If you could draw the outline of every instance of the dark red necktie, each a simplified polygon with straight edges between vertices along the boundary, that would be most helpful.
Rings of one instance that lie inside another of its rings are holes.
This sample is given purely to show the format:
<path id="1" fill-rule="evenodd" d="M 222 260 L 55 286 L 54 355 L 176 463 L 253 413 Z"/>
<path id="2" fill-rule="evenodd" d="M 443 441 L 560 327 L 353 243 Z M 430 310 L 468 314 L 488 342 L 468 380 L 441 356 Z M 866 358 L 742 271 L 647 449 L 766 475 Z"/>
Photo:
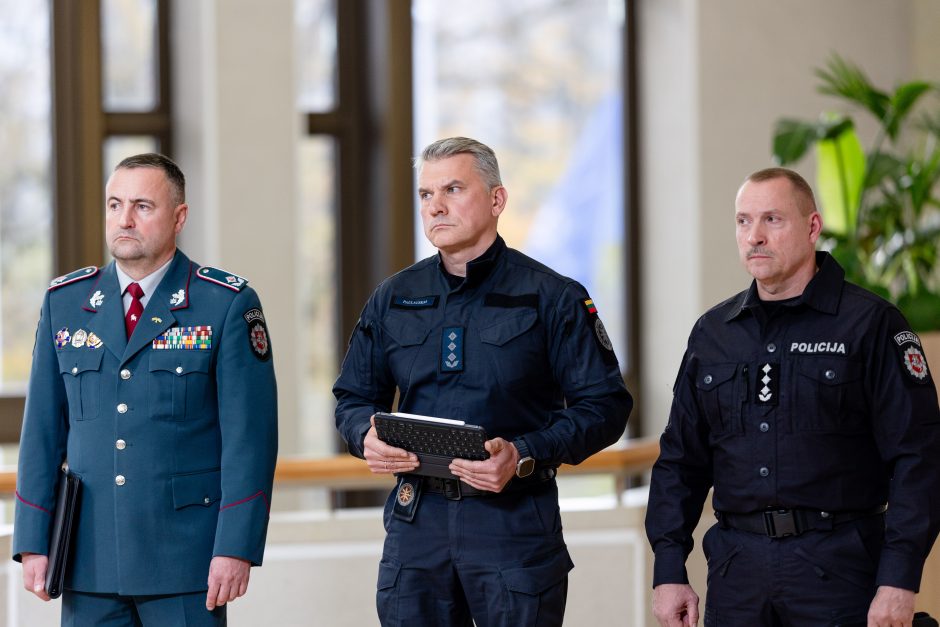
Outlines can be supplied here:
<path id="1" fill-rule="evenodd" d="M 144 309 L 140 299 L 145 294 L 137 282 L 128 285 L 126 291 L 132 296 L 132 300 L 125 317 L 125 326 L 128 340 L 133 333 L 134 330 Z"/>

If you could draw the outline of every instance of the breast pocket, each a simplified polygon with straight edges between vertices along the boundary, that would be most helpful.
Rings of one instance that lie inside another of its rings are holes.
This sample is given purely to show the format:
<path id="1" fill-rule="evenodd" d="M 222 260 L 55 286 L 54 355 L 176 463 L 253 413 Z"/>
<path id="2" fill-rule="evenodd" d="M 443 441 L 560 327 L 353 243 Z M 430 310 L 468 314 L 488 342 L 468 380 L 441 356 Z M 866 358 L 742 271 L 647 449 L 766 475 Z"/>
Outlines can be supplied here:
<path id="1" fill-rule="evenodd" d="M 548 362 L 544 337 L 538 324 L 538 316 L 536 310 L 528 310 L 512 314 L 504 319 L 484 326 L 478 334 L 489 359 L 490 365 L 498 373 L 499 383 L 508 388 L 521 388 L 545 385 L 550 375 L 547 368 Z"/>
<path id="2" fill-rule="evenodd" d="M 699 368 L 695 381 L 697 398 L 701 412 L 706 416 L 712 435 L 719 436 L 742 433 L 741 409 L 744 391 L 743 378 L 746 374 L 742 365 L 726 364 L 703 365 Z"/>
<path id="3" fill-rule="evenodd" d="M 93 420 L 99 417 L 99 407 L 101 384 L 101 367 L 103 356 L 103 352 L 99 350 L 79 349 L 62 351 L 57 354 L 61 374 L 64 380 L 68 401 L 70 419 L 80 421 Z"/>
<path id="4" fill-rule="evenodd" d="M 414 376 L 413 370 L 415 362 L 431 330 L 431 323 L 419 315 L 408 313 L 399 314 L 394 312 L 387 317 L 382 326 L 385 332 L 393 342 L 386 343 L 387 359 L 395 380 L 400 384 L 413 381 Z M 428 363 L 437 364 L 436 358 Z"/>
<path id="5" fill-rule="evenodd" d="M 806 358 L 795 361 L 795 388 L 793 395 L 795 402 L 794 422 L 797 430 L 847 433 L 863 431 L 869 428 L 868 413 L 866 409 L 866 398 L 863 382 L 863 364 L 848 360 L 825 358 Z"/>
<path id="6" fill-rule="evenodd" d="M 149 397 L 151 418 L 158 420 L 180 421 L 197 417 L 206 405 L 208 396 L 216 392 L 210 376 L 211 352 L 175 350 L 173 351 L 155 351 L 151 353 L 149 367 Z"/>

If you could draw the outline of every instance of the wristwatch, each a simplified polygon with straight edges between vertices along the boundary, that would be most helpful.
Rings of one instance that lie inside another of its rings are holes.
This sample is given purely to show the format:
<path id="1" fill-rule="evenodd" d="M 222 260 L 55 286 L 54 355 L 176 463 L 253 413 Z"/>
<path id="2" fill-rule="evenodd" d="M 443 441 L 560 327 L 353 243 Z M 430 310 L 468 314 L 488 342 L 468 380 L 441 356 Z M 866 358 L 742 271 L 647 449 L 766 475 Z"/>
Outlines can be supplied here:
<path id="1" fill-rule="evenodd" d="M 535 468 L 535 461 L 530 452 L 525 440 L 521 438 L 518 438 L 513 441 L 513 445 L 515 446 L 519 453 L 520 458 L 517 464 L 515 473 L 518 478 L 525 478 L 532 474 Z"/>

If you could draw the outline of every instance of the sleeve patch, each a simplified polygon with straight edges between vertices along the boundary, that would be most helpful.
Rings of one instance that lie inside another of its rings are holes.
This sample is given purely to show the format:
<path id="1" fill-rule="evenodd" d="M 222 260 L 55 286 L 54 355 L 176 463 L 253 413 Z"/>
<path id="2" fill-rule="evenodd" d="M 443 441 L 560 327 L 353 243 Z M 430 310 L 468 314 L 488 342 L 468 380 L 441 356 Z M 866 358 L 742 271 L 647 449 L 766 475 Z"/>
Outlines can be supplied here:
<path id="1" fill-rule="evenodd" d="M 271 346 L 264 316 L 261 310 L 257 308 L 252 308 L 244 313 L 243 316 L 247 324 L 247 329 L 249 342 L 253 355 L 261 361 L 268 361 L 271 356 Z"/>
<path id="2" fill-rule="evenodd" d="M 613 345 L 604 325 L 599 316 L 593 300 L 589 298 L 582 301 L 588 323 L 592 328 L 591 330 L 598 345 L 605 363 L 609 365 L 615 365 L 618 363 L 613 349 Z"/>
<path id="3" fill-rule="evenodd" d="M 908 375 L 917 383 L 926 383 L 929 379 L 929 371 L 926 359 L 922 350 L 920 339 L 916 334 L 910 331 L 905 331 L 895 334 L 893 338 L 898 347 L 902 363 Z"/>
<path id="4" fill-rule="evenodd" d="M 51 281 L 48 290 L 50 291 L 65 285 L 79 281 L 96 275 L 99 269 L 97 266 L 89 266 L 58 277 Z"/>
<path id="5" fill-rule="evenodd" d="M 247 286 L 248 280 L 242 277 L 218 268 L 207 266 L 203 266 L 197 272 L 198 277 L 205 280 L 228 288 L 238 293 Z"/>

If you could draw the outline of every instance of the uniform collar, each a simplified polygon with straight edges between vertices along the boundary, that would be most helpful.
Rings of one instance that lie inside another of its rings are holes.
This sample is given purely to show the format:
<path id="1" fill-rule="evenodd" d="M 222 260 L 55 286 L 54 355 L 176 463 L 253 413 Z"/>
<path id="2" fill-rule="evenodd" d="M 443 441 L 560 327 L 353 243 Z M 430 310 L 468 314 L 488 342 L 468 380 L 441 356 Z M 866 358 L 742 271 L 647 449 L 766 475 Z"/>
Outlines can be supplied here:
<path id="1" fill-rule="evenodd" d="M 818 270 L 804 290 L 801 296 L 789 306 L 794 307 L 805 305 L 822 313 L 833 314 L 837 313 L 841 297 L 845 274 L 843 269 L 838 263 L 828 252 L 816 251 L 816 263 Z M 740 294 L 725 320 L 729 322 L 739 317 L 746 311 L 753 313 L 753 309 L 760 306 L 760 300 L 757 291 L 756 281 L 752 281 L 748 290 Z"/>
<path id="2" fill-rule="evenodd" d="M 485 280 L 491 273 L 496 264 L 502 256 L 507 247 L 504 240 L 497 234 L 495 241 L 485 252 L 478 257 L 470 261 L 466 265 L 466 276 L 460 286 L 471 287 L 477 286 Z M 443 276 L 446 272 L 443 262 L 438 252 L 438 266 Z"/>
<path id="3" fill-rule="evenodd" d="M 170 259 L 158 269 L 141 279 L 136 281 L 145 295 L 141 302 L 146 303 L 153 294 L 157 286 L 166 274 L 171 264 L 176 256 L 176 252 Z M 121 294 L 124 294 L 128 286 L 135 281 L 122 270 L 119 265 L 115 262 L 115 269 Z"/>

